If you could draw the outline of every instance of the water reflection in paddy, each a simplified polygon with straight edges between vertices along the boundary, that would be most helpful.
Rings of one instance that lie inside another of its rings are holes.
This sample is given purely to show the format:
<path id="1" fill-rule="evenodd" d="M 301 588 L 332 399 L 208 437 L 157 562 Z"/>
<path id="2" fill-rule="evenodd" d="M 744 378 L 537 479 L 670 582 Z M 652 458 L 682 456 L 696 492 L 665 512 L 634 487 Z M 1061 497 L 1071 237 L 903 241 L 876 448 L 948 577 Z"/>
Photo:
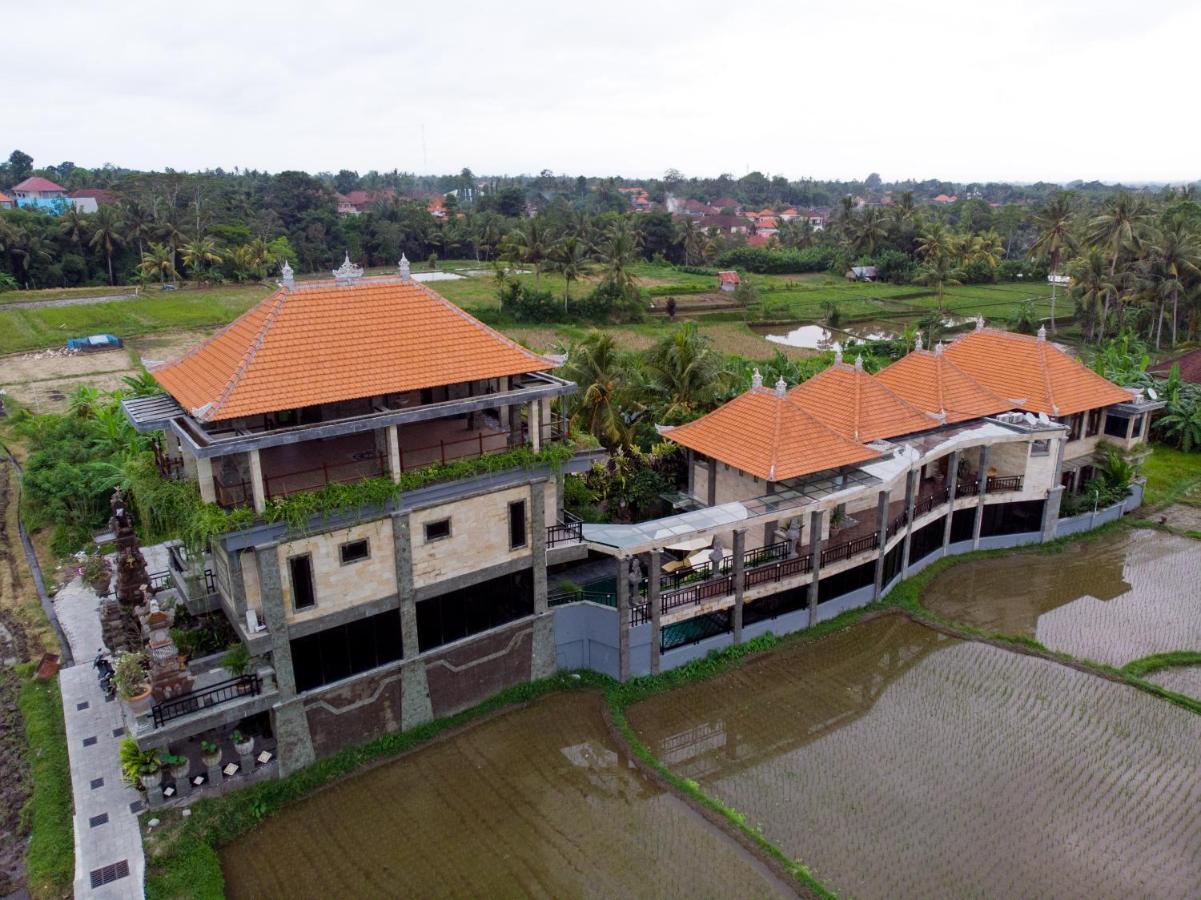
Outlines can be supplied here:
<path id="1" fill-rule="evenodd" d="M 600 697 L 590 691 L 549 696 L 341 783 L 283 810 L 220 853 L 231 897 L 364 897 L 368 896 L 577 897 L 675 896 L 726 897 L 789 895 L 791 890 L 673 795 L 661 792 L 616 751 L 603 722 Z"/>
<path id="2" fill-rule="evenodd" d="M 788 854 L 811 866 L 818 878 L 842 895 L 862 897 L 1061 896 L 1193 896 L 1201 878 L 1201 783 L 1195 761 L 1201 718 L 1132 689 L 1067 667 L 973 642 L 958 642 L 896 616 L 867 623 L 816 642 L 767 653 L 723 675 L 642 701 L 629 711 L 639 736 L 671 768 L 743 813 Z"/>
<path id="3" fill-rule="evenodd" d="M 1123 529 L 1046 554 L 1025 553 L 958 564 L 935 578 L 923 593 L 922 603 L 940 616 L 993 631 L 1031 636 L 1052 649 L 1118 666 L 1152 654 L 1181 649 L 1201 649 L 1201 596 L 1196 588 L 1201 578 L 1201 543 L 1149 530 Z"/>
<path id="4" fill-rule="evenodd" d="M 841 348 L 849 342 L 856 341 L 895 340 L 900 339 L 906 326 L 918 319 L 882 319 L 853 322 L 834 328 L 819 324 L 805 324 L 779 334 L 779 326 L 758 325 L 754 328 L 770 342 L 808 349 L 832 350 Z M 964 324 L 967 320 L 963 317 L 947 315 L 943 320 L 944 327 L 951 328 Z"/>

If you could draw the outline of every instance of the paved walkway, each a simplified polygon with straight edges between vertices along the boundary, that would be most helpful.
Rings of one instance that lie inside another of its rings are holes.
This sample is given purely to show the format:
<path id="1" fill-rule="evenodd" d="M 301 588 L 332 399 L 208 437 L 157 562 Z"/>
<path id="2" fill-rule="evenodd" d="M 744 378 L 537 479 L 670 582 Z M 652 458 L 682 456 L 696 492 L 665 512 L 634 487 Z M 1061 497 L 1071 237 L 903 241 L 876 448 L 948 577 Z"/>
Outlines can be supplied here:
<path id="1" fill-rule="evenodd" d="M 92 305 L 103 303 L 135 299 L 139 296 L 148 296 L 148 294 L 126 293 L 87 297 L 72 297 L 49 300 L 21 302 L 14 302 L 0 305 L 0 311 L 12 310 L 65 307 L 69 306 Z"/>
<path id="2" fill-rule="evenodd" d="M 99 898 L 109 900 L 143 897 L 144 859 L 137 813 L 143 806 L 141 794 L 123 783 L 118 751 L 125 732 L 119 701 L 106 702 L 91 664 L 102 643 L 98 596 L 77 577 L 53 599 L 57 614 L 72 648 L 76 664 L 60 672 L 75 812 L 75 898 Z M 93 874 L 100 870 L 109 883 L 93 888 Z"/>

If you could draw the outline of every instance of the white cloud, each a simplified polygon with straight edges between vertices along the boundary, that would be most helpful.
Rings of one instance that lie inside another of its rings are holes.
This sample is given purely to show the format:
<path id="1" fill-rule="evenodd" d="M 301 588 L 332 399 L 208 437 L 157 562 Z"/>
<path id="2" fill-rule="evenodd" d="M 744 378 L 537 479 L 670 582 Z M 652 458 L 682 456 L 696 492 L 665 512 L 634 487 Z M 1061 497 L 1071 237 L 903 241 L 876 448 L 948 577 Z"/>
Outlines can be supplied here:
<path id="1" fill-rule="evenodd" d="M 743 173 L 749 168 L 791 177 L 861 177 L 874 170 L 888 178 L 1177 180 L 1200 177 L 1193 150 L 1201 129 L 1190 112 L 1191 54 L 1182 46 L 1201 24 L 1197 4 L 1153 0 L 1137 5 L 1102 2 L 851 2 L 647 3 L 480 2 L 431 4 L 213 2 L 186 7 L 156 2 L 109 4 L 47 0 L 37 11 L 60 35 L 51 55 L 43 42 L 9 41 L 0 62 L 0 149 L 20 147 L 40 161 L 184 168 L 222 167 L 450 171 L 466 165 L 481 173 L 554 171 L 655 176 L 671 165 L 689 174 Z"/>

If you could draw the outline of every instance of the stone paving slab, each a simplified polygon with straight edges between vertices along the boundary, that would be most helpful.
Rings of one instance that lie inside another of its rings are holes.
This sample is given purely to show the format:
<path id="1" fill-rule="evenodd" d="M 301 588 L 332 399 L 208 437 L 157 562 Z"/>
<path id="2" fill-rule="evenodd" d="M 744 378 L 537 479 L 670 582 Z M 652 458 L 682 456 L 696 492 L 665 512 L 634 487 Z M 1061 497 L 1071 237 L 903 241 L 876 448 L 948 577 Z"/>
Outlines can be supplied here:
<path id="1" fill-rule="evenodd" d="M 91 663 L 102 644 L 98 596 L 76 578 L 54 598 L 56 610 L 78 663 L 59 672 L 74 799 L 75 867 L 74 897 L 104 900 L 143 898 L 144 860 L 138 817 L 133 810 L 141 808 L 141 794 L 123 783 L 118 752 L 126 729 L 119 700 L 106 701 Z M 108 883 L 92 888 L 92 873 L 99 871 Z"/>

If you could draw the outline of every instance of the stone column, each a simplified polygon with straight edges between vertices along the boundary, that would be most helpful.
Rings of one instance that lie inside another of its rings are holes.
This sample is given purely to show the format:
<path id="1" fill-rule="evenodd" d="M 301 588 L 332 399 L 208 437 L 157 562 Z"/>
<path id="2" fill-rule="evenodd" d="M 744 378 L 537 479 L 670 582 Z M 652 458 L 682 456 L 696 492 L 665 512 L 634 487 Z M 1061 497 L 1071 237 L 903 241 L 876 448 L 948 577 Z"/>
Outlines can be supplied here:
<path id="1" fill-rule="evenodd" d="M 527 420 L 528 424 L 531 446 L 536 451 L 541 448 L 541 407 L 538 401 L 534 400 L 528 404 L 528 416 Z"/>
<path id="2" fill-rule="evenodd" d="M 661 566 L 661 551 L 656 548 L 651 550 L 650 555 L 648 578 L 648 600 L 650 608 L 651 624 L 650 670 L 652 674 L 659 674 L 661 667 L 661 621 L 662 605 L 660 588 Z"/>
<path id="3" fill-rule="evenodd" d="M 687 464 L 687 492 L 690 497 L 695 497 L 695 474 L 694 470 L 695 458 L 694 450 L 688 449 L 686 454 Z"/>
<path id="4" fill-rule="evenodd" d="M 556 651 L 554 637 L 554 618 L 548 607 L 546 529 L 546 491 L 550 481 L 540 480 L 530 484 L 530 539 L 533 588 L 534 614 L 531 668 L 531 679 L 536 680 L 550 676 L 557 668 Z"/>
<path id="5" fill-rule="evenodd" d="M 917 497 L 917 492 L 921 473 L 920 468 L 912 470 L 907 474 L 906 483 L 906 497 L 905 502 L 907 514 L 906 531 L 903 543 L 901 570 L 903 575 L 909 567 L 911 542 L 913 531 L 913 522 Z"/>
<path id="6" fill-rule="evenodd" d="M 282 582 L 277 544 L 271 543 L 255 547 L 264 617 L 271 640 L 272 660 L 280 700 L 273 709 L 273 729 L 277 738 L 280 774 L 286 775 L 314 761 L 315 755 L 303 701 L 297 697 L 282 592 Z"/>
<path id="7" fill-rule="evenodd" d="M 520 446 L 523 442 L 521 434 L 521 407 L 517 404 L 513 404 L 507 407 L 508 415 L 508 427 L 509 431 L 508 442 L 510 447 L 516 446 Z"/>
<path id="8" fill-rule="evenodd" d="M 1061 502 L 1064 489 L 1060 484 L 1048 489 L 1048 494 L 1044 504 L 1044 508 L 1041 526 L 1041 539 L 1044 543 L 1053 540 L 1056 536 Z"/>
<path id="9" fill-rule="evenodd" d="M 946 520 L 944 524 L 943 550 L 945 554 L 950 542 L 955 500 L 957 494 L 958 478 L 957 474 L 961 451 L 957 449 L 951 453 L 948 472 L 948 504 Z"/>
<path id="10" fill-rule="evenodd" d="M 707 501 L 708 505 L 712 506 L 716 505 L 716 493 L 717 459 L 710 457 L 708 461 L 708 472 Z"/>
<path id="11" fill-rule="evenodd" d="M 973 549 L 979 549 L 986 493 L 987 471 L 989 452 L 989 445 L 983 445 L 980 449 L 980 457 L 978 477 L 976 514 L 974 522 L 973 535 Z"/>
<path id="12" fill-rule="evenodd" d="M 251 483 L 254 507 L 257 512 L 261 513 L 265 511 L 266 500 L 265 485 L 261 464 L 260 453 L 258 449 L 253 449 L 248 452 L 250 468 Z"/>
<path id="13" fill-rule="evenodd" d="M 410 517 L 408 513 L 391 513 L 395 564 L 401 629 L 403 663 L 401 669 L 401 729 L 406 730 L 430 720 L 433 716 L 424 661 L 420 659 L 415 591 L 412 562 Z"/>
<path id="14" fill-rule="evenodd" d="M 811 512 L 810 519 L 810 544 L 811 564 L 811 577 L 808 592 L 809 626 L 812 627 L 817 624 L 818 606 L 818 599 L 822 542 L 821 535 L 824 511 L 819 509 Z"/>
<path id="15" fill-rule="evenodd" d="M 394 483 L 399 483 L 402 474 L 401 467 L 401 461 L 397 426 L 387 426 L 387 446 L 389 465 L 389 470 Z"/>
<path id="16" fill-rule="evenodd" d="M 882 590 L 884 565 L 886 554 L 889 518 L 890 491 L 886 488 L 879 492 L 877 505 L 878 527 L 878 540 L 877 557 L 874 576 L 874 583 L 873 600 L 879 600 Z"/>
<path id="17" fill-rule="evenodd" d="M 197 457 L 196 462 L 196 469 L 200 493 L 202 500 L 207 503 L 213 503 L 217 502 L 212 459 L 208 457 Z"/>
<path id="18" fill-rule="evenodd" d="M 616 587 L 619 662 L 619 681 L 624 682 L 628 681 L 630 676 L 630 609 L 631 605 L 629 575 L 629 559 L 624 557 L 618 557 L 618 571 Z"/>
<path id="19" fill-rule="evenodd" d="M 733 644 L 738 645 L 742 643 L 745 582 L 745 529 L 736 529 L 733 534 L 733 576 L 734 596 L 733 619 Z"/>

